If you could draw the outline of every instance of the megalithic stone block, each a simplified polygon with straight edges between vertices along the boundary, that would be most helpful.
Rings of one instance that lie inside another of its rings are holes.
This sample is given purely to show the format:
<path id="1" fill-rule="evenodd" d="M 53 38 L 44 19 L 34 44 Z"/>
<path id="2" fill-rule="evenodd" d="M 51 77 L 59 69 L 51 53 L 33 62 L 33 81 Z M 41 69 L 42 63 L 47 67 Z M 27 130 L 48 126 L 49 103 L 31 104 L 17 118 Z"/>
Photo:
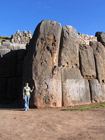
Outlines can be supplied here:
<path id="1" fill-rule="evenodd" d="M 63 68 L 62 71 L 62 83 L 66 81 L 68 79 L 83 79 L 82 75 L 81 74 L 79 69 L 77 68 L 73 68 L 65 67 L 67 68 Z"/>
<path id="2" fill-rule="evenodd" d="M 92 98 L 92 102 L 96 102 L 105 101 L 105 85 L 101 85 L 98 81 L 97 79 L 92 79 L 94 80 L 89 80 L 90 84 L 91 92 Z"/>
<path id="3" fill-rule="evenodd" d="M 66 106 L 78 105 L 91 103 L 90 96 L 90 92 L 88 80 L 80 79 L 67 79 L 63 84 L 63 105 Z"/>
<path id="4" fill-rule="evenodd" d="M 58 68 L 58 62 L 59 50 L 61 34 L 62 28 L 60 24 L 54 21 L 50 21 L 44 20 L 38 25 L 35 31 L 32 39 L 29 45 L 29 47 L 27 47 L 27 54 L 25 58 L 24 64 L 23 81 L 31 81 L 31 79 L 34 81 L 35 85 L 35 100 L 34 104 L 38 107 L 49 107 L 58 106 L 60 107 L 62 103 L 62 101 L 61 83 L 60 72 Z"/>
<path id="5" fill-rule="evenodd" d="M 79 67 L 79 46 L 77 33 L 76 28 L 75 30 L 72 26 L 66 25 L 68 26 L 64 26 L 62 32 L 61 43 L 60 50 L 59 65 L 64 66 L 62 67 L 67 67 L 65 66 L 72 68 Z"/>
<path id="6" fill-rule="evenodd" d="M 101 42 L 105 47 L 105 33 L 103 32 L 96 32 L 95 36 L 96 36 L 98 41 Z"/>
<path id="7" fill-rule="evenodd" d="M 81 72 L 84 78 L 87 79 L 95 79 L 96 77 L 96 73 L 95 62 L 93 52 L 93 50 L 91 46 L 83 44 L 81 44 L 80 47 L 80 66 Z"/>
<path id="8" fill-rule="evenodd" d="M 62 71 L 62 92 L 63 98 L 62 96 L 63 105 L 66 106 L 71 106 L 77 104 L 83 104 L 90 103 L 90 93 L 88 81 L 83 79 L 83 77 L 82 77 L 79 69 L 77 68 L 73 68 L 65 67 L 67 68 L 63 68 Z"/>
<path id="9" fill-rule="evenodd" d="M 99 83 L 104 84 L 105 84 L 105 47 L 99 42 L 97 42 L 93 41 L 95 42 L 90 42 L 90 44 L 93 49 L 93 54 L 94 52 L 96 66 L 97 78 L 99 82 Z"/>
<path id="10" fill-rule="evenodd" d="M 37 89 L 35 93 L 35 105 L 38 107 L 61 107 L 62 105 L 62 95 L 61 80 L 61 72 L 59 71 L 57 71 L 56 74 L 54 74 L 53 78 L 51 78 L 41 79 L 41 81 L 37 81 L 36 84 L 36 89 Z"/>

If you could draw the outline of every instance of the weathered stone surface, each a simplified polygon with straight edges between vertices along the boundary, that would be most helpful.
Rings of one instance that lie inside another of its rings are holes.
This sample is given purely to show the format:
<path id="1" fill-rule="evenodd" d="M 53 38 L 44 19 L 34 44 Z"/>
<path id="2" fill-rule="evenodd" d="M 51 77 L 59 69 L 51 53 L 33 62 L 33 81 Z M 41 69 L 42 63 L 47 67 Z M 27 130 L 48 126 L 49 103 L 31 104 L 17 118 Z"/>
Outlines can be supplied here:
<path id="1" fill-rule="evenodd" d="M 1 44 L 4 46 L 9 47 L 10 45 L 10 41 L 6 40 L 4 40 L 4 42 L 3 40 Z"/>
<path id="2" fill-rule="evenodd" d="M 95 58 L 96 63 L 97 77 L 99 81 L 101 84 L 105 84 L 105 49 L 103 45 L 99 42 L 90 42 L 91 47 L 92 46 Z"/>
<path id="3" fill-rule="evenodd" d="M 13 50 L 26 49 L 26 45 L 22 44 L 15 44 L 17 43 L 11 45 L 13 48 Z"/>
<path id="4" fill-rule="evenodd" d="M 28 80 L 29 81 L 33 81 L 30 79 L 33 79 L 35 84 L 36 89 L 35 90 L 35 105 L 38 107 L 50 107 L 57 106 L 55 107 L 61 106 L 61 95 L 62 97 L 61 88 L 61 82 L 60 73 L 58 67 L 58 59 L 60 40 L 61 36 L 61 32 L 62 28 L 60 24 L 54 21 L 48 21 L 44 20 L 38 25 L 36 29 L 32 39 L 27 50 L 27 54 L 25 58 L 24 67 L 23 78 L 24 82 Z M 59 87 L 58 85 L 59 83 Z"/>
<path id="5" fill-rule="evenodd" d="M 25 50 L 26 49 L 26 45 L 24 44 L 18 44 L 14 43 L 16 44 L 10 43 L 10 45 L 6 45 L 6 43 L 2 43 L 4 44 L 0 45 L 0 52 L 2 56 L 7 53 L 11 51 L 24 49 Z M 5 45 L 5 46 L 4 47 L 4 45 Z"/>
<path id="6" fill-rule="evenodd" d="M 105 33 L 103 32 L 96 32 L 95 36 L 96 36 L 98 41 L 101 42 L 105 47 Z"/>
<path id="7" fill-rule="evenodd" d="M 90 94 L 88 81 L 85 81 L 81 75 L 80 70 L 77 68 L 73 68 L 65 67 L 67 68 L 63 68 L 62 71 L 62 85 L 63 101 L 63 105 L 65 106 L 69 106 L 77 104 L 82 104 L 89 103 L 90 101 Z"/>
<path id="8" fill-rule="evenodd" d="M 49 78 L 49 77 L 45 79 L 41 79 L 41 81 L 37 80 L 36 82 L 36 86 L 35 99 L 35 104 L 38 108 L 41 107 L 61 107 L 62 105 L 62 95 L 61 80 L 61 73 L 59 71 L 52 77 L 54 78 Z"/>
<path id="9" fill-rule="evenodd" d="M 78 36 L 79 44 L 82 44 L 89 45 L 90 41 L 97 41 L 97 37 L 83 34 L 79 33 L 78 32 Z"/>
<path id="10" fill-rule="evenodd" d="M 96 76 L 96 72 L 95 63 L 93 52 L 93 48 L 92 50 L 91 46 L 83 44 L 81 44 L 80 47 L 80 67 L 82 74 L 85 79 L 93 79 L 94 78 L 95 80 Z"/>
<path id="11" fill-rule="evenodd" d="M 63 68 L 62 71 L 62 82 L 64 82 L 68 79 L 83 79 L 83 77 L 82 77 L 79 69 L 77 68 L 73 68 L 65 67 L 67 68 Z"/>
<path id="12" fill-rule="evenodd" d="M 25 30 L 22 34 L 18 30 L 15 35 L 12 36 L 11 40 L 7 41 L 2 38 L 0 45 L 0 56 L 1 54 L 0 63 L 0 100 L 2 99 L 13 100 L 18 98 L 22 98 L 22 87 L 25 82 L 29 82 L 31 88 L 35 84 L 35 89 L 31 97 L 30 104 L 31 106 L 35 105 L 38 107 L 54 107 L 69 106 L 79 104 L 86 104 L 92 101 L 105 101 L 105 49 L 103 45 L 105 45 L 104 35 L 105 33 L 97 33 L 97 37 L 79 34 L 78 36 L 76 30 L 71 26 L 66 26 L 62 28 L 60 24 L 54 21 L 49 21 L 43 20 L 37 27 L 33 35 L 33 37 L 31 40 L 31 32 L 27 33 Z M 96 42 L 98 37 L 98 40 L 101 42 Z M 21 81 L 23 76 L 23 82 Z"/>
<path id="13" fill-rule="evenodd" d="M 23 31 L 23 33 L 20 33 L 19 29 L 16 33 L 15 35 L 14 33 L 11 37 L 11 41 L 12 43 L 25 44 L 29 43 L 30 39 L 32 38 L 31 31 L 28 31 L 28 34 L 27 31 Z"/>
<path id="14" fill-rule="evenodd" d="M 87 80 L 81 79 L 67 79 L 63 84 L 63 105 L 66 106 L 78 105 L 82 104 L 86 104 L 91 102 L 90 99 L 90 95 L 89 84 Z"/>
<path id="15" fill-rule="evenodd" d="M 60 65 L 64 66 L 63 67 L 67 66 L 71 68 L 79 67 L 79 47 L 77 34 L 76 29 L 75 29 L 71 26 L 64 26 L 63 28 L 61 40 L 60 53 L 59 57 L 59 61 Z"/>
<path id="16" fill-rule="evenodd" d="M 100 84 L 99 83 L 97 79 L 92 80 L 88 81 L 90 82 L 91 93 L 92 97 L 91 96 L 92 102 L 96 102 L 105 101 L 105 86 Z"/>
<path id="17" fill-rule="evenodd" d="M 0 49 L 0 57 L 4 57 L 3 56 L 10 52 L 10 49 L 7 49 L 4 48 Z"/>

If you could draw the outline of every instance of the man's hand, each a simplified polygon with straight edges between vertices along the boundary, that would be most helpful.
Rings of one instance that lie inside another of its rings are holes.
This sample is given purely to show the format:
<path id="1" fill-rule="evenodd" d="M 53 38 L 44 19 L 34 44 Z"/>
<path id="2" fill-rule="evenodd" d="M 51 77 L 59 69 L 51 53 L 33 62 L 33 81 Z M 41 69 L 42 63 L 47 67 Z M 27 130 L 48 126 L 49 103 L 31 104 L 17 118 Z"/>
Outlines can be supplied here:
<path id="1" fill-rule="evenodd" d="M 32 89 L 34 89 L 34 86 L 32 86 Z"/>
<path id="2" fill-rule="evenodd" d="M 23 97 L 23 101 L 25 99 L 24 95 Z"/>

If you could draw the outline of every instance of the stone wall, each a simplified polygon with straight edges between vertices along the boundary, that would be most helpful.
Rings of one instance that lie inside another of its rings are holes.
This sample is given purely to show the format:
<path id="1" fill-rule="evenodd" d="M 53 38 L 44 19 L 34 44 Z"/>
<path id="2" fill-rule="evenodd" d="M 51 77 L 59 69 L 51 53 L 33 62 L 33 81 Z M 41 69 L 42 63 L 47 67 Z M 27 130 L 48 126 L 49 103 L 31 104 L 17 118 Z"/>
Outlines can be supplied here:
<path id="1" fill-rule="evenodd" d="M 25 30 L 23 33 L 20 33 L 18 30 L 17 33 L 12 35 L 10 39 L 11 40 L 2 39 L 2 41 L 0 43 L 0 86 L 0 103 L 3 102 L 11 102 L 18 99 L 19 100 L 23 99 L 22 98 L 22 85 L 23 67 L 24 59 L 26 52 L 26 44 L 29 43 L 29 42 L 31 38 L 31 32 L 28 32 L 28 34 Z"/>
<path id="2" fill-rule="evenodd" d="M 13 34 L 10 39 L 11 40 L 2 40 L 0 43 L 0 57 L 4 57 L 2 56 L 12 51 L 17 50 L 26 49 L 26 43 L 27 45 L 32 37 L 31 32 L 31 31 L 26 32 L 28 31 L 23 31 L 23 33 L 20 33 L 19 29 L 16 33 L 17 34 Z"/>
<path id="3" fill-rule="evenodd" d="M 66 26 L 62 28 L 60 24 L 54 21 L 47 21 L 45 20 L 39 23 L 34 33 L 32 40 L 31 40 L 27 49 L 27 55 L 25 56 L 23 78 L 23 83 L 28 81 L 35 84 L 35 89 L 33 99 L 33 104 L 38 107 L 55 107 L 68 106 L 80 104 L 87 104 L 93 102 L 105 101 L 105 78 L 104 80 L 105 74 L 104 66 L 105 60 L 105 49 L 102 43 L 97 41 L 97 37 L 93 36 L 85 35 L 81 34 L 77 34 L 77 31 L 71 26 Z"/>
<path id="4" fill-rule="evenodd" d="M 79 44 L 82 44 L 89 45 L 89 42 L 92 41 L 97 41 L 97 37 L 90 35 L 92 36 L 83 34 L 78 33 L 78 36 Z"/>
<path id="5" fill-rule="evenodd" d="M 26 32 L 28 31 L 23 31 L 23 33 L 20 33 L 19 29 L 16 33 L 17 34 L 13 34 L 11 37 L 11 41 L 12 43 L 25 44 L 29 43 L 30 39 L 32 38 L 31 31 Z"/>
<path id="6" fill-rule="evenodd" d="M 3 56 L 0 60 L 0 81 L 2 86 L 7 88 L 1 88 L 2 93 L 0 98 L 5 97 L 13 97 L 17 98 L 17 95 L 19 95 L 20 91 L 13 94 L 18 85 L 21 92 L 21 98 L 22 94 L 22 89 L 26 81 L 30 83 L 30 87 L 35 86 L 35 90 L 32 94 L 30 102 L 30 106 L 45 107 L 57 107 L 87 104 L 94 102 L 101 102 L 105 101 L 105 45 L 104 47 L 105 39 L 105 34 L 100 32 L 96 32 L 96 36 L 92 36 L 80 34 L 77 34 L 77 31 L 73 27 L 68 25 L 61 28 L 61 24 L 54 21 L 43 20 L 36 28 L 32 38 L 28 43 L 26 38 L 27 47 L 21 39 L 24 35 L 22 33 L 20 38 L 20 34 L 19 30 L 11 39 L 11 42 L 5 41 L 1 42 L 1 48 L 0 52 Z M 18 44 L 19 47 L 12 49 L 10 44 Z M 4 53 L 2 51 L 2 47 L 6 48 Z M 26 47 L 23 49 L 21 49 L 23 44 Z M 19 76 L 21 81 L 20 83 L 18 80 Z M 27 38 L 30 38 L 27 33 Z M 10 69 L 6 69 L 7 66 Z M 9 53 L 12 51 L 14 53 Z"/>

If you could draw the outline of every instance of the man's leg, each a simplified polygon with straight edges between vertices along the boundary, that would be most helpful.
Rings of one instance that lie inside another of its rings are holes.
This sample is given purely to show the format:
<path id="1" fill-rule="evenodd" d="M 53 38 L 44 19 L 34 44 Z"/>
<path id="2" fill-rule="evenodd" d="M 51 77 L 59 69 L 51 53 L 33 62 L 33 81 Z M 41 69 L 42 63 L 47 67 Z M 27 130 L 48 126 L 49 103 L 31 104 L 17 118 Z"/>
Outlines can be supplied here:
<path id="1" fill-rule="evenodd" d="M 29 104 L 30 96 L 27 96 L 27 110 L 29 110 Z"/>
<path id="2" fill-rule="evenodd" d="M 26 112 L 27 108 L 27 103 L 28 105 L 27 100 L 28 102 L 27 97 L 29 96 L 25 96 L 25 100 L 24 109 Z"/>

